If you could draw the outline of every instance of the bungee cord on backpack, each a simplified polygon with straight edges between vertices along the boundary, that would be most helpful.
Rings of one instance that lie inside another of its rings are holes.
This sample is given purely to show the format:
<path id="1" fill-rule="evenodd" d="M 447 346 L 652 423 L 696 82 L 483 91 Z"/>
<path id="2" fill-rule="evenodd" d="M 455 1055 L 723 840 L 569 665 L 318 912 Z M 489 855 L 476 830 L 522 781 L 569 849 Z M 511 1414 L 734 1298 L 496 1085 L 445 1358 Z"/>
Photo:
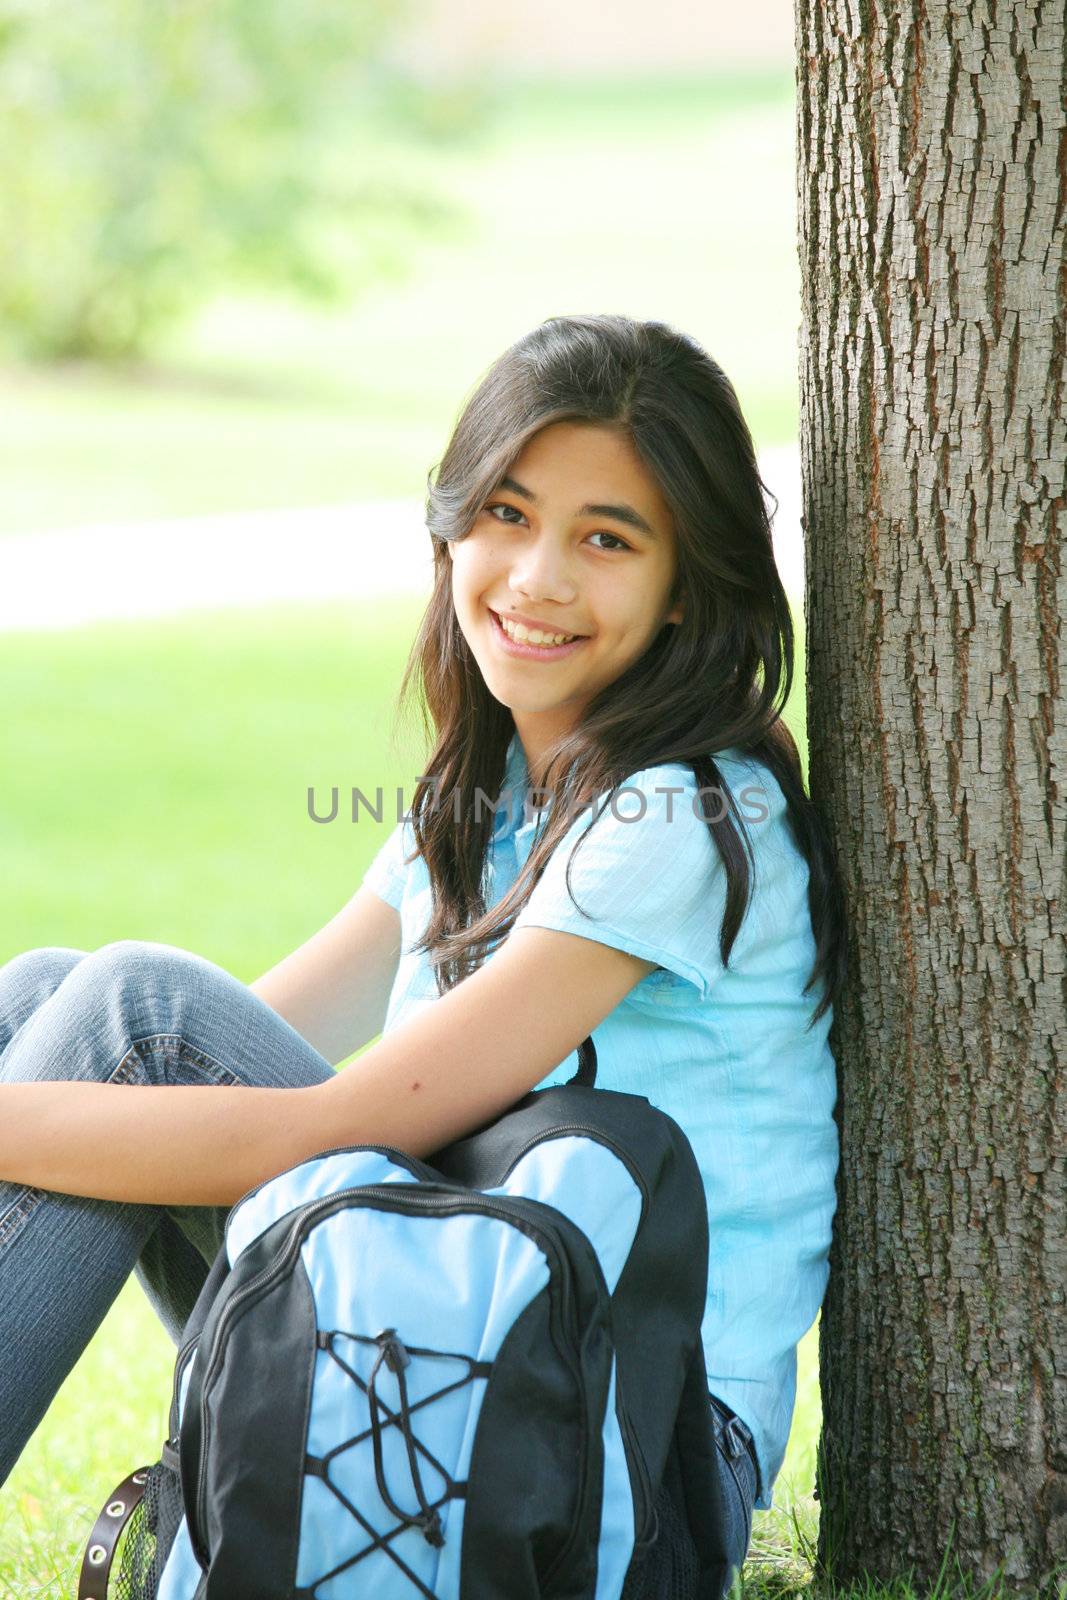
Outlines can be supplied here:
<path id="1" fill-rule="evenodd" d="M 417 1435 L 411 1423 L 412 1414 L 479 1378 L 488 1379 L 494 1363 L 478 1360 L 463 1353 L 404 1344 L 393 1326 L 371 1336 L 340 1329 L 318 1330 L 317 1343 L 368 1396 L 370 1427 L 333 1447 L 324 1457 L 306 1456 L 305 1470 L 323 1481 L 371 1537 L 371 1543 L 348 1562 L 319 1577 L 308 1588 L 309 1593 L 376 1550 L 383 1550 L 423 1594 L 436 1598 L 387 1543 L 409 1527 L 418 1527 L 429 1544 L 439 1548 L 446 1542 L 438 1508 L 448 1500 L 466 1497 L 467 1482 L 452 1478 L 443 1464 Z M 376 1485 L 382 1500 L 398 1521 L 392 1529 L 379 1534 L 329 1477 L 329 1466 L 334 1457 L 366 1440 L 369 1434 L 372 1444 Z M 393 1498 L 386 1481 L 382 1449 L 383 1413 L 386 1427 L 397 1426 L 404 1437 L 413 1487 L 420 1509 L 415 1513 L 406 1512 Z M 463 1362 L 466 1370 L 460 1378 L 412 1403 L 404 1371 L 415 1357 Z M 335 1348 L 337 1337 L 378 1347 L 378 1353 L 368 1379 L 364 1380 Z M 400 1408 L 399 1417 L 377 1391 L 377 1376 L 382 1363 L 397 1377 Z M 445 1492 L 431 1504 L 426 1493 L 416 1453 L 420 1452 L 445 1482 Z"/>

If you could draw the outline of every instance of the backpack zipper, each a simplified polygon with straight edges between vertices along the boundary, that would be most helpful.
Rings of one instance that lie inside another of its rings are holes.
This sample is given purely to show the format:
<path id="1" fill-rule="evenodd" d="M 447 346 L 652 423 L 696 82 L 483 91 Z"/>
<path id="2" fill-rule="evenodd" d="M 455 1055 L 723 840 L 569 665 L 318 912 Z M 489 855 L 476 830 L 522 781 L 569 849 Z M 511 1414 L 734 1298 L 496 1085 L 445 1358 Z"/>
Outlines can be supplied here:
<path id="1" fill-rule="evenodd" d="M 195 1352 L 199 1341 L 199 1334 L 179 1350 L 176 1361 L 169 1421 L 168 1443 L 173 1447 L 177 1446 L 180 1430 L 179 1406 L 181 1382 L 185 1368 Z"/>
<path id="2" fill-rule="evenodd" d="M 643 1175 L 620 1145 L 610 1136 L 587 1124 L 572 1123 L 554 1125 L 551 1134 L 546 1136 L 544 1132 L 533 1136 L 522 1146 L 506 1170 L 503 1182 L 509 1177 L 524 1155 L 539 1144 L 547 1143 L 559 1136 L 569 1134 L 583 1134 L 610 1149 L 617 1157 L 633 1179 L 641 1194 L 642 1206 L 638 1228 L 644 1220 L 650 1205 L 650 1198 L 647 1184 Z"/>
<path id="3" fill-rule="evenodd" d="M 319 1152 L 286 1168 L 255 1186 L 237 1201 L 231 1212 L 276 1179 L 296 1170 L 308 1161 L 364 1150 L 373 1150 L 392 1158 L 396 1164 L 411 1170 L 413 1176 L 425 1175 L 441 1182 L 448 1182 L 435 1169 L 397 1149 L 388 1146 L 359 1144 L 333 1148 Z M 179 1434 L 179 1411 L 180 1387 L 185 1367 L 195 1352 L 199 1339 L 199 1335 L 179 1349 L 176 1361 L 169 1422 L 170 1426 L 168 1443 L 175 1447 Z M 229 1217 L 225 1231 L 228 1236 Z"/>
<path id="4" fill-rule="evenodd" d="M 649 1527 L 653 1519 L 653 1501 L 646 1463 L 640 1449 L 628 1410 L 624 1402 L 619 1414 L 624 1443 L 635 1465 L 640 1494 L 638 1504 L 635 1508 L 635 1554 L 638 1547 L 650 1542 L 648 1538 Z"/>
<path id="5" fill-rule="evenodd" d="M 330 1148 L 303 1158 L 265 1179 L 241 1196 L 231 1209 L 226 1221 L 225 1232 L 228 1237 L 229 1218 L 234 1212 L 268 1185 L 312 1162 L 332 1156 L 367 1151 L 372 1151 L 385 1155 L 423 1181 L 442 1183 L 450 1183 L 438 1170 L 398 1149 L 384 1145 L 363 1143 Z"/>
<path id="6" fill-rule="evenodd" d="M 471 1187 L 448 1177 L 437 1168 L 394 1147 L 377 1144 L 351 1144 L 317 1152 L 294 1163 L 256 1185 L 242 1196 L 231 1209 L 231 1213 L 271 1183 L 311 1161 L 366 1150 L 372 1150 L 385 1155 L 423 1181 L 464 1189 Z M 585 1134 L 611 1149 L 633 1178 L 642 1195 L 642 1211 L 639 1223 L 644 1220 L 650 1205 L 649 1191 L 644 1176 L 620 1145 L 609 1135 L 588 1124 L 572 1123 L 554 1125 L 551 1137 L 572 1133 Z M 520 1149 L 504 1174 L 504 1182 L 523 1156 L 538 1144 L 549 1142 L 543 1132 L 531 1137 Z"/>
<path id="7" fill-rule="evenodd" d="M 201 1435 L 199 1453 L 193 1472 L 196 1485 L 194 1518 L 187 1507 L 187 1525 L 192 1547 L 202 1570 L 207 1571 L 211 1559 L 199 1532 L 206 1524 L 206 1472 L 210 1413 L 204 1400 L 219 1363 L 225 1331 L 241 1307 L 268 1287 L 271 1281 L 291 1265 L 308 1226 L 319 1214 L 348 1203 L 386 1202 L 384 1209 L 395 1210 L 414 1200 L 417 1206 L 449 1212 L 484 1211 L 539 1237 L 554 1266 L 556 1279 L 561 1288 L 561 1314 L 569 1332 L 575 1333 L 568 1274 L 561 1265 L 561 1254 L 549 1226 L 525 1216 L 525 1229 L 515 1219 L 524 1217 L 523 1206 L 542 1212 L 555 1208 L 522 1196 L 503 1204 L 483 1193 L 479 1200 L 465 1185 L 450 1186 L 446 1180 L 432 1185 L 428 1182 L 413 1186 L 365 1185 L 343 1190 L 310 1203 L 298 1213 L 284 1245 L 272 1261 L 236 1292 L 222 1310 L 212 1336 L 211 1355 L 201 1383 Z M 583 1452 L 575 1517 L 570 1534 L 551 1569 L 554 1574 L 570 1554 L 588 1495 L 586 1458 Z M 579 1366 L 569 1348 L 562 1353 L 572 1371 L 585 1410 L 586 1393 Z M 602 1280 L 595 1252 L 590 1244 L 593 1261 Z M 611 1303 L 604 1284 L 604 1297 Z"/>

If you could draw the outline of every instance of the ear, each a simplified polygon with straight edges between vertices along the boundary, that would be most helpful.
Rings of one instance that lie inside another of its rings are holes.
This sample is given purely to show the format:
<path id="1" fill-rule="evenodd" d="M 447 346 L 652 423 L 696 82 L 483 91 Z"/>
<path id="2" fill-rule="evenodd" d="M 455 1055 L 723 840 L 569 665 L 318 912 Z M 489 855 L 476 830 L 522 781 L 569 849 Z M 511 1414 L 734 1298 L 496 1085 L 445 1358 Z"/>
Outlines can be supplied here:
<path id="1" fill-rule="evenodd" d="M 665 623 L 679 624 L 683 619 L 684 613 L 684 602 L 679 601 L 668 613 L 664 619 Z"/>

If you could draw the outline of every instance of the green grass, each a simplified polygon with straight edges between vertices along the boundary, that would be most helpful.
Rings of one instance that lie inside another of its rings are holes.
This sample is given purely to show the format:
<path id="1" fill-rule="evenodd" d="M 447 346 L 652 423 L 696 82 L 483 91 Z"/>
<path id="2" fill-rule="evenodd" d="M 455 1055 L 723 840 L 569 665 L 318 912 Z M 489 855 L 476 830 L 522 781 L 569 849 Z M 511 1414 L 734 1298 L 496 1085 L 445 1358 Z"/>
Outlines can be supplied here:
<path id="1" fill-rule="evenodd" d="M 420 495 L 465 395 L 489 363 L 513 340 L 550 314 L 611 310 L 672 321 L 702 340 L 733 380 L 759 447 L 790 441 L 797 432 L 796 378 L 799 277 L 795 238 L 793 83 L 790 71 L 766 77 L 737 75 L 676 84 L 496 83 L 494 116 L 478 137 L 382 155 L 461 208 L 456 222 L 400 251 L 403 277 L 382 281 L 351 305 L 323 308 L 237 289 L 220 295 L 164 341 L 150 364 L 108 374 L 80 367 L 0 370 L 0 532 L 220 511 Z"/>
<path id="2" fill-rule="evenodd" d="M 195 949 L 248 980 L 330 917 L 356 889 L 362 868 L 387 831 L 367 818 L 318 826 L 307 814 L 307 788 L 315 785 L 319 803 L 331 785 L 391 791 L 410 784 L 399 755 L 390 751 L 385 726 L 418 614 L 418 602 L 400 600 L 355 606 L 283 607 L 104 625 L 62 632 L 0 636 L 0 695 L 5 706 L 5 769 L 0 830 L 4 913 L 0 958 L 43 943 L 89 948 L 119 937 L 153 938 Z"/>

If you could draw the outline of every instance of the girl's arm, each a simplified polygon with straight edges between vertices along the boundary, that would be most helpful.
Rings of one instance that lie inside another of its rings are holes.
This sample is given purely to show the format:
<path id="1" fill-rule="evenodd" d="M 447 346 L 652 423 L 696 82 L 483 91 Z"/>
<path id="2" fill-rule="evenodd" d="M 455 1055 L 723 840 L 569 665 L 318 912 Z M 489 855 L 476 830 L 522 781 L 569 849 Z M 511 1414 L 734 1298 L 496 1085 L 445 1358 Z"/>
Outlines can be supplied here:
<path id="1" fill-rule="evenodd" d="M 385 1021 L 390 995 L 400 960 L 402 931 L 400 913 L 365 884 L 325 926 L 247 987 L 282 1017 L 332 1065 L 336 1066 L 380 1034 Z"/>
<path id="2" fill-rule="evenodd" d="M 385 1144 L 421 1158 L 496 1118 L 565 1059 L 655 964 L 584 936 L 536 927 L 516 929 L 483 967 L 384 1038 L 329 1081 L 309 1088 L 280 1089 L 232 1086 L 155 1086 L 51 1081 L 0 1085 L 0 1180 L 95 1198 L 169 1205 L 232 1205 L 255 1185 L 323 1149 L 348 1144 Z"/>

